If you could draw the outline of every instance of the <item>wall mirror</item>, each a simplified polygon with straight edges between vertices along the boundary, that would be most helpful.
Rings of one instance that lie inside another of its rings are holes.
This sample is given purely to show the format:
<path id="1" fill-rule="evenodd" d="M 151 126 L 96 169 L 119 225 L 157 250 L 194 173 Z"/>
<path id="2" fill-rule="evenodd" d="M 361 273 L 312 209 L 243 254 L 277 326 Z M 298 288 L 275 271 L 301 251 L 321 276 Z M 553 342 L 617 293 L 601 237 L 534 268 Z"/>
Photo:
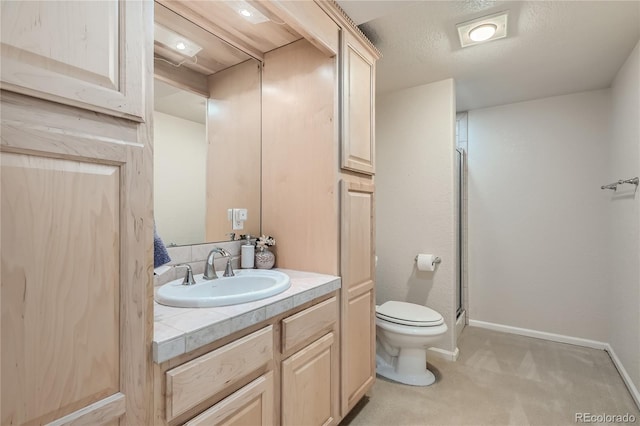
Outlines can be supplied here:
<path id="1" fill-rule="evenodd" d="M 182 245 L 228 241 L 231 233 L 260 235 L 261 201 L 260 185 L 261 137 L 261 67 L 260 62 L 162 5 L 155 3 L 154 65 L 155 69 L 154 124 L 154 213 L 158 232 L 167 245 Z M 229 209 L 246 209 L 247 214 L 242 229 L 234 229 L 229 213 Z"/>

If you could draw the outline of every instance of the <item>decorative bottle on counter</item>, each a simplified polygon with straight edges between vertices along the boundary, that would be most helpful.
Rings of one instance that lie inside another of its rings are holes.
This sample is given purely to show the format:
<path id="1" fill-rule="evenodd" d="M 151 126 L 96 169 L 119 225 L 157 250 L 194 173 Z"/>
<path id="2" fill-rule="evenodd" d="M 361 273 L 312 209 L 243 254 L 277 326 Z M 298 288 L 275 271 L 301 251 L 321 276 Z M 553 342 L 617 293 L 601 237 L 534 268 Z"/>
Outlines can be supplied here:
<path id="1" fill-rule="evenodd" d="M 251 236 L 247 234 L 245 237 L 245 243 L 241 247 L 241 268 L 246 269 L 254 269 L 255 247 L 251 242 Z"/>
<path id="2" fill-rule="evenodd" d="M 256 249 L 255 260 L 255 264 L 256 268 L 261 269 L 270 269 L 274 266 L 275 262 L 275 257 L 274 253 L 270 251 L 268 247 L 259 247 Z"/>

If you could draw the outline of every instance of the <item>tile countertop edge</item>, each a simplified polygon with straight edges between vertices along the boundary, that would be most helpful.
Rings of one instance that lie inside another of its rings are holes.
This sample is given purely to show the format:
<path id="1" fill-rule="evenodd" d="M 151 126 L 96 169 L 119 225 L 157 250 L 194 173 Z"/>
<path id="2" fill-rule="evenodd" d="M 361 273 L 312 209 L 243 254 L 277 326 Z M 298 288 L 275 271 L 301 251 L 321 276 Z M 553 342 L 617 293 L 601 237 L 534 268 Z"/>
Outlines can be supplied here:
<path id="1" fill-rule="evenodd" d="M 154 323 L 154 338 L 152 344 L 153 362 L 162 363 L 178 356 L 192 351 L 241 330 L 271 318 L 341 288 L 341 278 L 337 276 L 282 269 L 277 269 L 289 275 L 291 282 L 291 288 L 279 295 L 250 303 L 216 308 L 171 308 L 174 314 L 163 319 L 156 319 Z M 197 324 L 190 327 L 181 327 L 179 323 L 181 318 L 197 316 L 197 320 L 190 319 Z M 161 306 L 154 302 L 154 308 Z"/>

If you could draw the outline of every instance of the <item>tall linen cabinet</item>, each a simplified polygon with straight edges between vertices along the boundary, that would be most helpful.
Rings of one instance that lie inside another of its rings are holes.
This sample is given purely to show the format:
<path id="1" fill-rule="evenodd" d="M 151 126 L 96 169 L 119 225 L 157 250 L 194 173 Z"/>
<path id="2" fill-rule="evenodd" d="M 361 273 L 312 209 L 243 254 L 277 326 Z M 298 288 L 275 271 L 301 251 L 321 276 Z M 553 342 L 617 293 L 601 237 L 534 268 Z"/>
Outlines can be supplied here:
<path id="1" fill-rule="evenodd" d="M 375 274 L 374 267 L 375 247 L 374 183 L 375 163 L 374 136 L 374 102 L 375 62 L 381 55 L 337 5 L 330 1 L 317 1 L 315 5 L 325 13 L 314 16 L 313 24 L 307 27 L 308 37 L 266 54 L 264 60 L 263 87 L 263 160 L 262 191 L 263 195 L 262 228 L 264 233 L 273 234 L 277 240 L 277 266 L 342 276 L 342 288 L 340 294 L 340 395 L 341 415 L 345 416 L 370 388 L 375 379 Z"/>
<path id="2" fill-rule="evenodd" d="M 152 337 L 152 151 L 150 140 L 153 20 L 152 2 L 108 0 L 97 2 L 2 1 L 1 90 L 1 283 L 0 290 L 1 370 L 0 423 L 4 425 L 41 424 L 150 424 L 151 403 L 150 349 Z"/>

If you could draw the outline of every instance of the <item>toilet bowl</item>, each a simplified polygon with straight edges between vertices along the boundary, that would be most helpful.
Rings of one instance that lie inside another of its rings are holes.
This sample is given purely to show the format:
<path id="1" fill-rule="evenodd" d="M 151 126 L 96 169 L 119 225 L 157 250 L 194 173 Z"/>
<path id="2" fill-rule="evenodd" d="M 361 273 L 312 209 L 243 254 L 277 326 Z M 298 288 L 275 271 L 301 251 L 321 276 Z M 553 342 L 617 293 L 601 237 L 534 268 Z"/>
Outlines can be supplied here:
<path id="1" fill-rule="evenodd" d="M 389 301 L 376 307 L 376 370 L 379 375 L 401 383 L 417 386 L 427 386 L 435 382 L 435 376 L 427 368 L 426 356 L 428 348 L 434 345 L 447 331 L 447 326 L 439 313 L 427 307 L 410 303 L 394 301 Z"/>

